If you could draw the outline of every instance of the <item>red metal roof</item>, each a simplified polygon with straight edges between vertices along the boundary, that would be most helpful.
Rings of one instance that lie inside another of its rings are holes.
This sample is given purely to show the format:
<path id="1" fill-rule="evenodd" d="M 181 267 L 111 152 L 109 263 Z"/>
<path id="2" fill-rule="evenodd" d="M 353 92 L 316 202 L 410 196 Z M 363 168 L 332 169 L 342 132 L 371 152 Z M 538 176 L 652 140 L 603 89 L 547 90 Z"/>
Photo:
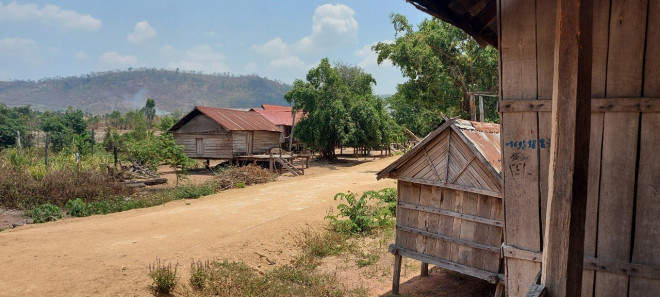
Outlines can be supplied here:
<path id="1" fill-rule="evenodd" d="M 292 107 L 288 106 L 284 106 L 267 104 L 262 104 L 261 106 L 263 110 L 275 111 L 290 112 L 292 111 Z"/>
<path id="2" fill-rule="evenodd" d="M 251 110 L 260 114 L 276 125 L 288 126 L 292 126 L 292 112 L 290 107 L 285 107 L 289 110 L 281 109 L 263 109 L 255 108 L 251 109 Z M 298 111 L 296 114 L 296 120 L 295 118 L 296 124 L 302 117 L 302 111 Z"/>
<path id="3" fill-rule="evenodd" d="M 478 122 L 456 119 L 455 126 L 460 129 L 466 137 L 479 151 L 496 171 L 501 174 L 502 170 L 500 138 L 500 124 Z"/>
<path id="4" fill-rule="evenodd" d="M 230 131 L 265 131 L 282 132 L 277 126 L 260 114 L 254 112 L 230 109 L 200 106 L 196 106 L 195 109 L 213 120 Z"/>

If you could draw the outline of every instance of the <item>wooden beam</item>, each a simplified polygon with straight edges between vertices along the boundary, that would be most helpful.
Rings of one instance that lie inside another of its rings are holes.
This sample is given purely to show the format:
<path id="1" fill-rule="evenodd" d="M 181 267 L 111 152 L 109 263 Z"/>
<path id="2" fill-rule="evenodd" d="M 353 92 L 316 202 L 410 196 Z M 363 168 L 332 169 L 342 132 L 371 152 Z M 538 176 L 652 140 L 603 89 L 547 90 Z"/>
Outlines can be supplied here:
<path id="1" fill-rule="evenodd" d="M 555 53 L 553 83 L 552 118 L 552 139 L 550 153 L 550 171 L 548 185 L 548 197 L 545 228 L 541 282 L 547 290 L 547 296 L 554 297 L 580 296 L 582 286 L 586 208 L 588 176 L 589 144 L 591 119 L 591 91 L 593 0 L 559 0 L 557 8 L 557 16 L 555 36 Z"/>
<path id="2" fill-rule="evenodd" d="M 473 242 L 440 234 L 430 232 L 415 228 L 400 225 L 396 225 L 396 229 L 403 231 L 408 232 L 426 237 L 433 238 L 469 247 L 483 250 L 498 253 L 500 253 L 500 246 L 495 246 L 487 245 Z"/>
<path id="3" fill-rule="evenodd" d="M 596 97 L 591 99 L 591 109 L 592 113 L 616 112 L 629 112 L 656 113 L 660 112 L 660 98 L 604 98 Z M 499 112 L 507 113 L 514 112 L 551 112 L 551 108 L 552 100 L 540 100 L 532 99 L 530 100 L 505 100 L 500 102 L 499 107 Z"/>
<path id="4" fill-rule="evenodd" d="M 423 148 L 423 151 L 427 161 L 432 169 L 434 173 L 437 178 L 438 181 L 441 181 L 441 177 L 439 173 L 433 163 L 427 152 L 426 148 Z"/>
<path id="5" fill-rule="evenodd" d="M 476 112 L 475 99 L 475 95 L 474 93 L 470 93 L 469 96 L 469 104 L 471 117 L 471 121 L 476 121 Z"/>
<path id="6" fill-rule="evenodd" d="M 440 209 L 425 206 L 402 202 L 397 203 L 397 207 L 408 209 L 420 211 L 452 217 L 483 224 L 500 227 L 504 227 L 503 221 L 499 220 L 490 219 L 477 216 L 470 215 L 458 212 Z"/>
<path id="7" fill-rule="evenodd" d="M 477 157 L 473 155 L 469 162 L 465 164 L 457 174 L 455 177 L 453 177 L 451 181 L 448 181 L 448 183 L 452 184 L 456 182 L 456 181 L 462 174 L 471 164 L 475 159 Z"/>
<path id="8" fill-rule="evenodd" d="M 480 122 L 484 122 L 485 121 L 484 108 L 483 96 L 479 96 L 479 102 L 480 118 Z"/>
<path id="9" fill-rule="evenodd" d="M 404 181 L 408 182 L 428 185 L 441 187 L 456 190 L 464 191 L 479 194 L 485 195 L 498 198 L 502 198 L 502 193 L 493 191 L 475 188 L 454 184 L 450 184 L 443 182 L 428 180 L 418 178 L 398 177 L 397 175 L 396 179 L 400 181 Z"/>

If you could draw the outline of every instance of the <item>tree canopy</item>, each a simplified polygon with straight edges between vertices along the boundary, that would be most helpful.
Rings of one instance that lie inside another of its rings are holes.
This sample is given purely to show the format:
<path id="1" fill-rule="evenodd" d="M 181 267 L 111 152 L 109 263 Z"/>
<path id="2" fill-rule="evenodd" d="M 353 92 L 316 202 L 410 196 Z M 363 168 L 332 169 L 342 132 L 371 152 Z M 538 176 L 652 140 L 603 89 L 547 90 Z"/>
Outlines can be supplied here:
<path id="1" fill-rule="evenodd" d="M 292 104 L 294 111 L 302 110 L 306 116 L 296 125 L 295 134 L 301 141 L 319 149 L 323 157 L 330 159 L 335 159 L 334 150 L 337 144 L 347 145 L 355 147 L 366 147 L 373 148 L 393 141 L 400 133 L 400 128 L 387 113 L 385 109 L 385 103 L 378 97 L 373 94 L 372 85 L 376 83 L 375 79 L 359 67 L 342 64 L 332 67 L 326 57 L 317 67 L 310 69 L 306 77 L 306 81 L 296 80 L 291 90 L 285 94 L 285 99 Z"/>
<path id="2" fill-rule="evenodd" d="M 456 116 L 468 117 L 469 113 L 469 92 L 497 92 L 497 51 L 491 47 L 482 47 L 463 31 L 449 24 L 436 19 L 425 20 L 415 29 L 403 15 L 393 13 L 390 17 L 395 30 L 395 41 L 391 43 L 381 42 L 372 47 L 378 55 L 378 63 L 388 60 L 399 68 L 408 81 L 398 86 L 396 95 L 389 100 L 390 108 L 398 123 L 406 126 L 414 132 L 423 135 L 429 132 L 442 120 L 441 113 L 451 117 Z M 488 100 L 485 107 L 487 120 L 494 121 L 498 119 L 495 100 Z"/>

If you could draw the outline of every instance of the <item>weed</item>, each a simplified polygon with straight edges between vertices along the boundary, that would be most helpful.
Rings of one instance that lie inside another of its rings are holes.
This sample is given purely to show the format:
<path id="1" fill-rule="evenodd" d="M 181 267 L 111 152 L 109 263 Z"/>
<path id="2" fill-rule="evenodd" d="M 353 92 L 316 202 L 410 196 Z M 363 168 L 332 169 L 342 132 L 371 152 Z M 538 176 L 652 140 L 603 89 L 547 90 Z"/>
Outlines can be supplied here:
<path id="1" fill-rule="evenodd" d="M 338 216 L 329 215 L 325 217 L 331 221 L 331 225 L 337 232 L 345 234 L 355 234 L 368 232 L 375 228 L 379 228 L 393 224 L 394 214 L 396 207 L 396 190 L 389 188 L 378 191 L 368 191 L 358 198 L 355 193 L 348 192 L 348 194 L 338 193 L 335 195 L 334 199 L 346 200 L 346 203 L 339 204 L 337 208 L 339 212 Z M 376 200 L 376 203 L 369 203 L 370 200 Z M 348 219 L 342 220 L 338 217 L 344 217 Z"/>
<path id="2" fill-rule="evenodd" d="M 212 269 L 211 264 L 208 260 L 203 263 L 200 261 L 192 261 L 191 266 L 191 274 L 189 282 L 191 286 L 194 290 L 202 290 L 205 288 L 208 281 L 211 275 Z"/>
<path id="3" fill-rule="evenodd" d="M 361 252 L 360 257 L 357 261 L 358 268 L 362 268 L 369 265 L 376 263 L 380 258 L 379 254 L 374 254 L 370 253 L 368 254 L 362 253 Z"/>
<path id="4" fill-rule="evenodd" d="M 236 185 L 237 188 L 245 188 L 245 186 L 246 186 L 244 182 L 237 182 Z"/>
<path id="5" fill-rule="evenodd" d="M 340 254 L 342 252 L 351 248 L 350 244 L 347 243 L 346 236 L 332 230 L 329 230 L 321 232 L 310 230 L 306 230 L 301 233 L 301 235 L 296 237 L 296 244 L 301 249 L 302 254 L 298 261 L 314 267 L 317 263 L 319 258 Z"/>
<path id="6" fill-rule="evenodd" d="M 34 219 L 34 223 L 42 223 L 50 221 L 55 221 L 61 218 L 61 212 L 60 208 L 54 205 L 46 203 L 38 206 L 32 209 L 28 214 Z"/>
<path id="7" fill-rule="evenodd" d="M 88 206 L 87 205 L 82 199 L 78 198 L 74 200 L 68 200 L 66 204 L 65 205 L 65 209 L 67 209 L 67 214 L 74 217 L 82 217 L 89 216 Z"/>
<path id="8" fill-rule="evenodd" d="M 149 265 L 149 275 L 152 279 L 154 283 L 154 290 L 159 293 L 165 294 L 169 294 L 173 291 L 176 286 L 178 282 L 177 269 L 178 264 L 174 265 L 173 269 L 171 263 L 168 263 L 166 266 L 159 258 L 155 262 Z"/>
<path id="9" fill-rule="evenodd" d="M 198 185 L 193 184 L 185 185 L 181 185 L 176 187 L 173 191 L 174 199 L 195 199 L 203 196 L 210 195 L 216 193 L 216 186 L 212 183 L 208 182 Z"/>

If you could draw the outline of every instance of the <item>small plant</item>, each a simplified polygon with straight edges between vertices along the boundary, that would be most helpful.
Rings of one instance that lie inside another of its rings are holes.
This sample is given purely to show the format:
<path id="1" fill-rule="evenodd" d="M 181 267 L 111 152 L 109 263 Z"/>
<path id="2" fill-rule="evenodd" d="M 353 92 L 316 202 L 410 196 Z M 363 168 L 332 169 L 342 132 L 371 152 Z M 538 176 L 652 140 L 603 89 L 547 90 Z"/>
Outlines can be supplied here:
<path id="1" fill-rule="evenodd" d="M 67 214 L 74 217 L 85 217 L 90 215 L 87 203 L 85 203 L 82 199 L 78 198 L 74 200 L 68 200 L 66 204 L 65 205 L 65 209 L 67 209 Z"/>
<path id="2" fill-rule="evenodd" d="M 171 262 L 166 265 L 159 258 L 155 262 L 149 265 L 149 275 L 152 279 L 154 283 L 154 290 L 159 293 L 164 294 L 169 294 L 173 291 L 176 286 L 178 282 L 177 269 L 178 264 L 174 265 L 173 269 Z"/>
<path id="3" fill-rule="evenodd" d="M 353 234 L 364 233 L 376 228 L 387 226 L 392 224 L 396 207 L 396 190 L 387 188 L 379 191 L 368 191 L 358 198 L 355 193 L 348 192 L 348 194 L 338 193 L 335 195 L 334 199 L 346 200 L 346 203 L 339 204 L 337 208 L 339 212 L 338 216 L 329 215 L 325 218 L 330 220 L 333 227 L 337 232 L 347 234 Z M 369 203 L 370 200 L 376 200 L 376 203 Z M 344 217 L 348 219 L 342 220 L 338 217 Z"/>
<path id="4" fill-rule="evenodd" d="M 362 253 L 361 252 L 360 257 L 357 261 L 357 266 L 360 268 L 370 265 L 376 262 L 381 258 L 378 254 L 368 254 Z"/>
<path id="5" fill-rule="evenodd" d="M 237 182 L 236 185 L 237 188 L 245 188 L 246 184 L 243 182 Z"/>
<path id="6" fill-rule="evenodd" d="M 183 185 L 177 186 L 174 190 L 174 199 L 195 199 L 203 196 L 210 195 L 216 193 L 216 188 L 214 184 L 208 182 L 203 184 L 197 185 L 192 184 L 188 185 Z"/>
<path id="7" fill-rule="evenodd" d="M 211 275 L 212 269 L 210 261 L 207 261 L 203 263 L 200 261 L 192 261 L 191 266 L 191 274 L 189 282 L 191 286 L 194 290 L 203 290 L 207 284 L 208 280 Z"/>
<path id="8" fill-rule="evenodd" d="M 54 205 L 46 203 L 38 206 L 33 209 L 28 214 L 34 219 L 34 223 L 42 223 L 51 221 L 55 221 L 61 218 L 61 212 L 60 208 Z"/>

